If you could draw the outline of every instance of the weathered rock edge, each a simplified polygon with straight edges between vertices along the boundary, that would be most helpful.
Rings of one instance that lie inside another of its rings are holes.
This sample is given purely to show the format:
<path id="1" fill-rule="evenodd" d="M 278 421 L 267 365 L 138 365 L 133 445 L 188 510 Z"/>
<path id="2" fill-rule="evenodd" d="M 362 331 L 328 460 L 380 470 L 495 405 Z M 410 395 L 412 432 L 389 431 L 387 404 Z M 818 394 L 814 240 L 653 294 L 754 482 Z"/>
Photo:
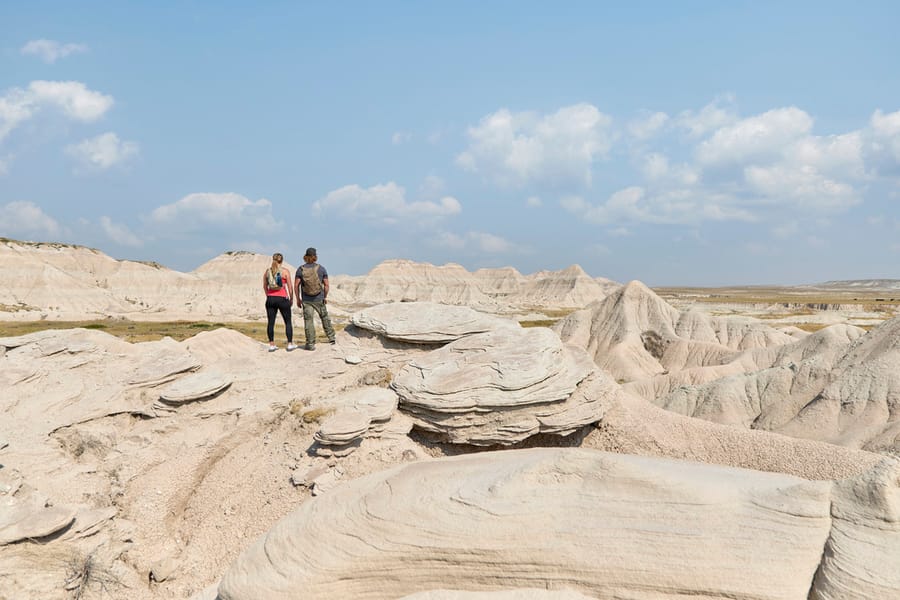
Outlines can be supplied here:
<path id="1" fill-rule="evenodd" d="M 567 589 L 596 598 L 699 598 L 766 599 L 899 597 L 896 573 L 900 573 L 900 532 L 896 518 L 900 510 L 900 462 L 889 457 L 871 471 L 842 482 L 810 481 L 791 476 L 672 460 L 613 454 L 574 448 L 539 449 L 492 452 L 407 464 L 359 479 L 304 504 L 258 540 L 227 570 L 218 590 L 220 600 L 354 597 L 359 599 L 396 598 L 425 591 L 458 588 L 462 581 L 470 591 L 498 591 L 519 588 Z M 865 549 L 859 546 L 848 526 L 865 531 Z M 884 550 L 872 569 L 873 549 Z"/>

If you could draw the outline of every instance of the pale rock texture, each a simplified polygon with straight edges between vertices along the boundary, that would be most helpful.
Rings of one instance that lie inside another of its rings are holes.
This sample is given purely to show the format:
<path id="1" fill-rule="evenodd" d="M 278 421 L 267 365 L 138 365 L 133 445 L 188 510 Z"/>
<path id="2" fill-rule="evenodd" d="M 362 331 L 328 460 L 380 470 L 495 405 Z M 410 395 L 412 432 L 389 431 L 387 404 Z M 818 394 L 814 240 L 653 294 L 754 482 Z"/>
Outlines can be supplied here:
<path id="1" fill-rule="evenodd" d="M 388 338 L 405 342 L 439 344 L 450 342 L 466 335 L 482 333 L 503 327 L 516 327 L 515 322 L 478 312 L 464 306 L 455 306 L 425 302 L 394 302 L 369 307 L 353 313 L 350 320 L 353 325 L 373 332 Z"/>
<path id="2" fill-rule="evenodd" d="M 900 597 L 900 460 L 886 459 L 872 470 L 850 479 L 839 481 L 834 484 L 833 501 L 831 511 L 833 522 L 820 569 L 816 577 L 811 600 L 876 600 Z"/>
<path id="3" fill-rule="evenodd" d="M 443 590 L 415 593 L 404 597 L 400 600 L 589 600 L 590 597 L 573 591 L 555 591 L 532 589 L 513 590 L 490 592 L 470 592 L 450 590 Z"/>
<path id="4" fill-rule="evenodd" d="M 380 387 L 368 386 L 345 392 L 321 403 L 322 409 L 334 411 L 322 423 L 314 437 L 318 445 L 316 452 L 322 456 L 345 455 L 357 448 L 364 437 L 379 437 L 386 429 L 394 416 L 398 403 L 397 394 L 392 390 Z M 402 434 L 408 433 L 412 423 L 401 416 L 397 419 L 407 424 Z"/>
<path id="5" fill-rule="evenodd" d="M 469 335 L 415 359 L 400 370 L 392 385 L 400 397 L 403 410 L 412 416 L 417 426 L 429 431 L 441 433 L 451 442 L 479 445 L 512 444 L 538 433 L 554 433 L 564 435 L 599 419 L 603 412 L 603 399 L 615 385 L 604 374 L 597 372 L 586 354 L 580 349 L 563 345 L 556 334 L 545 328 L 504 328 L 485 333 Z"/>
<path id="6" fill-rule="evenodd" d="M 632 281 L 604 299 L 566 317 L 552 327 L 564 341 L 585 348 L 599 366 L 623 382 L 645 379 L 674 370 L 705 367 L 717 367 L 728 362 L 741 351 L 787 344 L 795 340 L 791 337 L 751 319 L 713 317 L 696 311 L 678 311 L 640 282 Z"/>
<path id="7" fill-rule="evenodd" d="M 747 372 L 696 385 L 681 385 L 653 401 L 669 410 L 713 421 L 773 431 L 796 437 L 815 439 L 841 445 L 877 450 L 900 450 L 900 348 L 900 317 L 881 324 L 867 334 L 861 329 L 846 325 L 830 326 L 791 344 L 747 352 L 731 363 Z M 645 397 L 656 390 L 629 388 Z"/>
<path id="8" fill-rule="evenodd" d="M 248 548 L 226 572 L 218 589 L 221 600 L 324 598 L 386 599 L 439 589 L 458 589 L 463 583 L 468 591 L 499 591 L 522 587 L 565 588 L 589 597 L 638 599 L 723 598 L 754 600 L 806 598 L 830 530 L 830 483 L 728 468 L 575 449 L 534 449 L 511 452 L 490 452 L 405 465 L 358 479 L 301 506 Z"/>

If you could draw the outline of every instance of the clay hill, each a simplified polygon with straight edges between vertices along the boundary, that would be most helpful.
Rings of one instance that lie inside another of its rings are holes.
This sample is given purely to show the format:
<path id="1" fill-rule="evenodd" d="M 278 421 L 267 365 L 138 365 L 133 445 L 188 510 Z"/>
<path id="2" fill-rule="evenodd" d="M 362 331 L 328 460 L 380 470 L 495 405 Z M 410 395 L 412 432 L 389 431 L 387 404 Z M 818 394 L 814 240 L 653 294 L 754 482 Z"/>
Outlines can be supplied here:
<path id="1" fill-rule="evenodd" d="M 80 320 L 112 317 L 139 320 L 167 320 L 200 319 L 223 321 L 259 320 L 263 314 L 260 301 L 261 273 L 270 265 L 270 257 L 247 252 L 231 252 L 220 255 L 186 274 L 156 264 L 114 259 L 97 250 L 79 246 L 1 240 L 0 245 L 0 268 L 4 274 L 4 285 L 0 292 L 0 320 Z M 526 276 L 511 268 L 482 269 L 472 273 L 455 264 L 439 266 L 405 260 L 388 260 L 374 267 L 367 275 L 354 277 L 331 274 L 333 292 L 329 300 L 341 315 L 346 307 L 397 301 L 427 301 L 475 307 L 492 312 L 520 311 L 533 308 L 556 309 L 577 309 L 603 297 L 619 284 L 602 278 L 593 279 L 576 265 L 557 272 L 544 272 Z"/>
<path id="2" fill-rule="evenodd" d="M 334 281 L 345 298 L 346 322 L 332 347 L 268 353 L 261 342 L 222 327 L 179 342 L 171 339 L 131 344 L 94 329 L 49 330 L 0 339 L 0 599 L 260 600 L 339 598 L 426 600 L 572 600 L 584 598 L 782 600 L 886 599 L 900 597 L 900 465 L 897 427 L 900 317 L 869 330 L 836 324 L 812 334 L 754 319 L 677 310 L 637 281 L 610 290 L 576 268 L 524 277 L 511 269 L 466 272 L 463 268 L 389 260 L 365 276 Z M 100 314 L 101 298 L 113 315 L 206 314 L 203 286 L 243 276 L 247 291 L 230 281 L 229 311 L 258 310 L 260 256 L 225 254 L 189 274 L 111 259 L 88 249 L 6 242 L 3 247 L 4 302 L 12 318 Z M 509 307 L 560 307 L 576 298 L 585 303 L 551 328 L 520 326 Z M 52 306 L 27 308 L 49 289 L 47 281 L 79 291 L 70 307 L 58 293 Z M 156 291 L 132 304 L 117 276 Z M 42 274 L 29 293 L 25 265 Z M 376 302 L 374 295 L 390 289 L 390 302 Z"/>

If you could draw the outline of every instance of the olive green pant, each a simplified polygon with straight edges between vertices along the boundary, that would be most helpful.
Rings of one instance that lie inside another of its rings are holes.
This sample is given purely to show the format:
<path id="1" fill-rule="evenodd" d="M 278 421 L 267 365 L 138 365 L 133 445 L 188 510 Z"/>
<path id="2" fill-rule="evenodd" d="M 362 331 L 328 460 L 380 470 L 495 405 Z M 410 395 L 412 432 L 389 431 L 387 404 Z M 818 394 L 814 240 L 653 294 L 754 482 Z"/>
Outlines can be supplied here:
<path id="1" fill-rule="evenodd" d="M 314 318 L 317 312 L 319 316 L 326 336 L 331 343 L 335 340 L 335 333 L 324 301 L 302 301 L 305 337 L 307 346 L 314 346 L 316 342 L 316 334 Z"/>

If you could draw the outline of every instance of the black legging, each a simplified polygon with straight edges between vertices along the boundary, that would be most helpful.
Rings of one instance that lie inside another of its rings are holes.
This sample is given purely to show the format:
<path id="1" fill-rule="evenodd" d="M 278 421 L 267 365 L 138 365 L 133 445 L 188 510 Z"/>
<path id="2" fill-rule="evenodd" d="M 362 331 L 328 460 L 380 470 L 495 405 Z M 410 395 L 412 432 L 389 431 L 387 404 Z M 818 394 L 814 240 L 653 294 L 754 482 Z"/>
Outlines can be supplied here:
<path id="1" fill-rule="evenodd" d="M 289 299 L 282 296 L 268 296 L 266 300 L 267 324 L 267 331 L 268 339 L 271 344 L 274 340 L 274 326 L 277 313 L 280 312 L 285 324 L 285 332 L 288 343 L 292 343 L 293 339 L 293 332 L 291 316 L 292 305 Z"/>

